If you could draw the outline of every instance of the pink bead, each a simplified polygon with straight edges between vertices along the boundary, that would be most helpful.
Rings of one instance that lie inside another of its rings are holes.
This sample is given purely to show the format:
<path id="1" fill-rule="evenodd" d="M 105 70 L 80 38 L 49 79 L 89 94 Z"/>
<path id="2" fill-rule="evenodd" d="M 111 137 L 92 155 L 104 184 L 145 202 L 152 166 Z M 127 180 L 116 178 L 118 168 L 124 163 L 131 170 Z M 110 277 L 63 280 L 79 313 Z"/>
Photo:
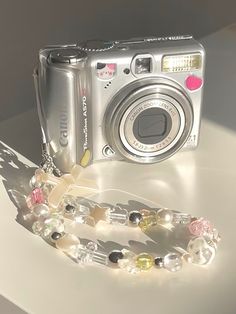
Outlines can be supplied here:
<path id="1" fill-rule="evenodd" d="M 192 235 L 198 236 L 202 236 L 208 233 L 212 233 L 213 229 L 213 225 L 207 220 L 204 219 L 204 218 L 200 218 L 190 223 L 189 228 L 189 230 Z"/>
<path id="2" fill-rule="evenodd" d="M 30 197 L 32 205 L 33 204 L 39 204 L 44 203 L 45 199 L 44 198 L 43 192 L 41 188 L 35 188 L 31 193 Z"/>

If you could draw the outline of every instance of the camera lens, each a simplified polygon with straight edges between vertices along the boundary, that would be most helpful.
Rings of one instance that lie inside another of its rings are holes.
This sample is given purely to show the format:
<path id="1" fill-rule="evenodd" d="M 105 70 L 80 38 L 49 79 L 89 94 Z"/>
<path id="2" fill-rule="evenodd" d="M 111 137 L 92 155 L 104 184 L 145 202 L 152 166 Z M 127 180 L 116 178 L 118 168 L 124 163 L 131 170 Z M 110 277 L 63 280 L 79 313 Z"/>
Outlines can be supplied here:
<path id="1" fill-rule="evenodd" d="M 187 96 L 181 88 L 168 80 L 163 78 L 143 78 L 132 83 L 123 88 L 113 99 L 109 105 L 105 117 L 105 131 L 108 142 L 121 157 L 140 163 L 151 163 L 160 161 L 169 157 L 182 147 L 186 141 L 191 130 L 193 118 L 192 115 L 192 106 Z"/>
<path id="2" fill-rule="evenodd" d="M 133 126 L 133 132 L 136 138 L 141 142 L 147 144 L 153 144 L 160 141 L 165 138 L 170 131 L 172 123 L 170 115 L 164 110 L 160 108 L 150 108 L 139 114 L 135 120 Z"/>
<path id="3" fill-rule="evenodd" d="M 142 98 L 136 102 L 135 101 L 124 114 L 121 120 L 120 127 L 120 134 L 121 140 L 126 149 L 137 155 L 144 156 L 159 155 L 166 147 L 171 145 L 178 136 L 181 125 L 181 119 L 183 125 L 185 118 L 182 110 L 179 106 L 178 110 L 163 94 L 163 98 L 154 97 L 151 95 Z"/>

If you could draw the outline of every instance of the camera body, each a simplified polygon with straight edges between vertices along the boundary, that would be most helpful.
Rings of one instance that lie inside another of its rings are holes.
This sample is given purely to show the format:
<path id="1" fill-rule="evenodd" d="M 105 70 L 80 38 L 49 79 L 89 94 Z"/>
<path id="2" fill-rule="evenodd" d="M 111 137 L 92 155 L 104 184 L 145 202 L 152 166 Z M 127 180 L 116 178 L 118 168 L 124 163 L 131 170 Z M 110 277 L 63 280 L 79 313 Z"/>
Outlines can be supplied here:
<path id="1" fill-rule="evenodd" d="M 190 36 L 183 36 L 139 38 L 135 39 L 111 41 L 93 40 L 73 45 L 48 46 L 39 51 L 39 65 L 35 72 L 35 83 L 37 96 L 38 110 L 44 141 L 48 143 L 56 165 L 64 172 L 68 172 L 75 163 L 79 163 L 86 149 L 91 152 L 92 161 L 108 159 L 113 160 L 127 160 L 140 163 L 152 163 L 161 161 L 171 156 L 181 148 L 192 149 L 197 146 L 199 137 L 201 113 L 205 57 L 204 47 Z"/>

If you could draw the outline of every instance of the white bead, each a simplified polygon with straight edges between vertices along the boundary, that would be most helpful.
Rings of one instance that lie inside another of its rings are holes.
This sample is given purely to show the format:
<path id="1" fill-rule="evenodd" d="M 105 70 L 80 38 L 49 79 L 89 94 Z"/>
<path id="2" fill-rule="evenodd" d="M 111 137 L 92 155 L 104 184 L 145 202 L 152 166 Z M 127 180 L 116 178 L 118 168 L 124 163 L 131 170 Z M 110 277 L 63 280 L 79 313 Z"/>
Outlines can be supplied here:
<path id="1" fill-rule="evenodd" d="M 65 235 L 58 239 L 55 243 L 56 247 L 60 250 L 64 252 L 68 252 L 70 255 L 70 252 L 74 250 L 75 246 L 76 246 L 80 243 L 79 239 L 75 236 L 71 234 L 65 234 Z"/>
<path id="2" fill-rule="evenodd" d="M 37 217 L 47 217 L 49 213 L 49 207 L 45 204 L 38 204 L 34 205 L 34 206 L 32 210 L 33 214 Z"/>
<path id="3" fill-rule="evenodd" d="M 157 213 L 157 217 L 158 223 L 163 224 L 167 224 L 172 222 L 173 216 L 173 212 L 171 210 L 167 209 L 159 209 Z"/>

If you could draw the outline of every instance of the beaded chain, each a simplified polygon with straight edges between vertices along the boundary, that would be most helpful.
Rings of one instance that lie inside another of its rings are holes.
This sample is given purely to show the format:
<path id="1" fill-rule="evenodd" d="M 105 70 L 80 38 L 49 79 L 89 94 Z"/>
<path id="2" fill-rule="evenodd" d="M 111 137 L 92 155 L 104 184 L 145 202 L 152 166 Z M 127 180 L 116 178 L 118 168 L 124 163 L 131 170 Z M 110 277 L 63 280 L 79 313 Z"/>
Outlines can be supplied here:
<path id="1" fill-rule="evenodd" d="M 111 264 L 130 273 L 138 273 L 143 271 L 147 271 L 154 267 L 159 268 L 163 268 L 172 272 L 179 271 L 184 263 L 191 263 L 199 265 L 206 265 L 211 263 L 215 256 L 218 242 L 220 241 L 219 233 L 207 219 L 194 217 L 186 213 L 178 212 L 165 208 L 133 210 L 129 211 L 121 206 L 107 207 L 103 208 L 97 205 L 87 206 L 81 203 L 81 199 L 98 191 L 96 187 L 92 181 L 81 179 L 81 173 L 84 168 L 79 165 L 75 165 L 72 169 L 70 174 L 66 174 L 59 177 L 55 176 L 52 172 L 46 172 L 40 168 L 36 170 L 34 175 L 29 182 L 32 190 L 26 201 L 29 212 L 28 214 L 33 218 L 32 231 L 80 264 L 96 263 L 109 266 Z M 154 256 L 145 252 L 137 255 L 133 252 L 124 248 L 120 250 L 114 250 L 109 253 L 105 253 L 98 249 L 98 245 L 94 242 L 90 242 L 85 245 L 81 244 L 78 237 L 73 234 L 65 232 L 65 220 L 70 220 L 80 224 L 87 224 L 94 227 L 99 220 L 103 220 L 110 224 L 116 224 L 130 226 L 140 228 L 144 233 L 151 227 L 157 225 L 174 228 L 178 226 L 182 228 L 187 228 L 190 238 L 187 249 L 180 252 L 170 252 L 163 256 Z"/>

